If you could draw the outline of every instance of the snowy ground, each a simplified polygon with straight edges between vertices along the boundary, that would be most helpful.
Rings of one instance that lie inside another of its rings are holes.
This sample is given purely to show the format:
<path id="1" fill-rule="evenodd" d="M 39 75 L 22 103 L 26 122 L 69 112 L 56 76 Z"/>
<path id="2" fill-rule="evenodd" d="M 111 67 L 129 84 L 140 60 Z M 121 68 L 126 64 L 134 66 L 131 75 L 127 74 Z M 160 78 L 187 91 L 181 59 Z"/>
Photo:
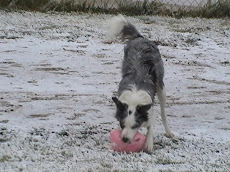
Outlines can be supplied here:
<path id="1" fill-rule="evenodd" d="M 13 13 L 6 13 L 0 10 L 0 171 L 9 172 L 24 171 L 28 172 L 35 171 L 49 172 L 108 171 L 120 172 L 129 171 L 220 171 L 227 172 L 230 168 L 230 52 L 230 20 L 184 19 L 140 16 L 135 18 L 127 17 L 137 27 L 144 36 L 159 43 L 159 47 L 165 66 L 165 83 L 167 90 L 167 112 L 170 126 L 176 137 L 171 140 L 163 136 L 164 132 L 161 122 L 160 115 L 158 115 L 155 135 L 154 151 L 151 155 L 143 152 L 131 154 L 122 154 L 114 152 L 110 149 L 109 133 L 113 128 L 117 128 L 118 124 L 114 117 L 115 107 L 111 100 L 112 95 L 116 95 L 116 91 L 120 80 L 120 70 L 124 45 L 120 43 L 107 44 L 103 43 L 106 27 L 105 21 L 113 16 L 106 15 L 78 14 L 47 14 L 23 12 Z M 158 102 L 155 107 L 155 113 L 159 113 Z"/>

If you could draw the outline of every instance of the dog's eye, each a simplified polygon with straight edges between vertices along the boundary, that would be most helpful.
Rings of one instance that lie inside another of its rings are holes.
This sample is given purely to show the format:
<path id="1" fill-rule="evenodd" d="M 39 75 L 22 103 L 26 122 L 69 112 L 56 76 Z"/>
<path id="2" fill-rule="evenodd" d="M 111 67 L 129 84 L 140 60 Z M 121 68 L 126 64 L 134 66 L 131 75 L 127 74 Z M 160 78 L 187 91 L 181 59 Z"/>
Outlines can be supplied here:
<path id="1" fill-rule="evenodd" d="M 151 104 L 146 104 L 148 105 L 138 105 L 136 108 L 137 112 L 141 113 L 145 113 L 146 112 L 151 108 Z"/>
<path id="2" fill-rule="evenodd" d="M 135 129 L 140 127 L 140 124 L 136 124 L 132 126 L 132 129 Z"/>
<path id="3" fill-rule="evenodd" d="M 132 112 L 130 109 L 128 113 L 129 113 L 129 116 Z"/>
<path id="4" fill-rule="evenodd" d="M 143 110 L 141 106 L 137 106 L 136 109 L 137 112 L 142 112 Z"/>

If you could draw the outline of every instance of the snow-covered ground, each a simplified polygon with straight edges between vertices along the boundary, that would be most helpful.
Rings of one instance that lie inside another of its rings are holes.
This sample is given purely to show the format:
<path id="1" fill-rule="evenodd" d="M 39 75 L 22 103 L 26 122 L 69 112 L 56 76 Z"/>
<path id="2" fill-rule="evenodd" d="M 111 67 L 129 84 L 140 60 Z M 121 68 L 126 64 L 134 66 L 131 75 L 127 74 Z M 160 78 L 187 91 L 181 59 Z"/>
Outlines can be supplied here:
<path id="1" fill-rule="evenodd" d="M 25 172 L 46 172 L 112 171 L 117 172 L 149 171 L 153 172 L 162 171 L 220 171 L 227 172 L 230 168 L 230 30 L 230 23 L 228 19 L 206 19 L 192 18 L 180 19 L 152 16 L 127 17 L 132 22 L 144 36 L 159 43 L 159 47 L 165 66 L 165 83 L 167 90 L 167 112 L 170 126 L 176 137 L 172 139 L 165 138 L 160 116 L 158 115 L 154 138 L 154 153 L 148 154 L 143 152 L 131 154 L 116 153 L 110 149 L 109 133 L 113 128 L 117 128 L 118 124 L 114 117 L 115 107 L 111 100 L 112 95 L 116 95 L 118 84 L 121 78 L 120 71 L 124 45 L 118 42 L 111 44 L 104 44 L 103 42 L 106 31 L 106 21 L 113 16 L 107 15 L 83 14 L 50 14 L 23 12 L 15 12 L 7 13 L 0 10 L 0 171 L 7 172 L 27 171 Z M 159 114 L 158 102 L 155 107 L 155 113 Z"/>

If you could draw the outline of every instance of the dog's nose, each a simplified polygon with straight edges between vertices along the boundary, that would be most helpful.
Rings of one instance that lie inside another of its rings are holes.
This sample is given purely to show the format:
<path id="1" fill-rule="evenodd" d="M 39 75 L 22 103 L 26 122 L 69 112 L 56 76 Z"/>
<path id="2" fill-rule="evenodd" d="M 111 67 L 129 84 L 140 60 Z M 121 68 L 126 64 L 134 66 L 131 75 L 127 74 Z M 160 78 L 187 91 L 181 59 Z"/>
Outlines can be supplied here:
<path id="1" fill-rule="evenodd" d="M 122 140 L 123 142 L 128 143 L 129 141 L 129 139 L 125 137 L 123 137 Z"/>

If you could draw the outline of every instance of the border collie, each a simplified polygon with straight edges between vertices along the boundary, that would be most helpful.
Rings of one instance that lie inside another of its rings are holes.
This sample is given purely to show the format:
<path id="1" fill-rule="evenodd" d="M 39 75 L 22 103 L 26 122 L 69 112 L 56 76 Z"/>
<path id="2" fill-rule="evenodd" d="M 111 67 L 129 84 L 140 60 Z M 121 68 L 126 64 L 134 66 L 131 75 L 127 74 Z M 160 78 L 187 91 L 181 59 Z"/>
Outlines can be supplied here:
<path id="1" fill-rule="evenodd" d="M 163 80 L 164 72 L 163 62 L 156 44 L 142 36 L 131 23 L 130 23 L 121 15 L 120 15 L 111 20 L 110 27 L 111 27 L 107 34 L 107 42 L 114 41 L 118 36 L 123 41 L 127 40 L 124 50 L 124 57 L 122 65 L 122 79 L 119 85 L 118 92 L 118 97 L 112 97 L 112 100 L 115 102 L 117 109 L 115 116 L 119 122 L 122 130 L 122 140 L 127 143 L 129 143 L 141 127 L 147 127 L 147 140 L 145 144 L 146 151 L 152 152 L 153 148 L 153 133 L 155 117 L 152 111 L 153 107 L 155 94 L 157 94 L 160 103 L 161 111 L 161 115 L 166 134 L 164 136 L 171 138 L 173 135 L 168 126 L 166 118 L 165 109 L 166 97 L 164 84 Z"/>

